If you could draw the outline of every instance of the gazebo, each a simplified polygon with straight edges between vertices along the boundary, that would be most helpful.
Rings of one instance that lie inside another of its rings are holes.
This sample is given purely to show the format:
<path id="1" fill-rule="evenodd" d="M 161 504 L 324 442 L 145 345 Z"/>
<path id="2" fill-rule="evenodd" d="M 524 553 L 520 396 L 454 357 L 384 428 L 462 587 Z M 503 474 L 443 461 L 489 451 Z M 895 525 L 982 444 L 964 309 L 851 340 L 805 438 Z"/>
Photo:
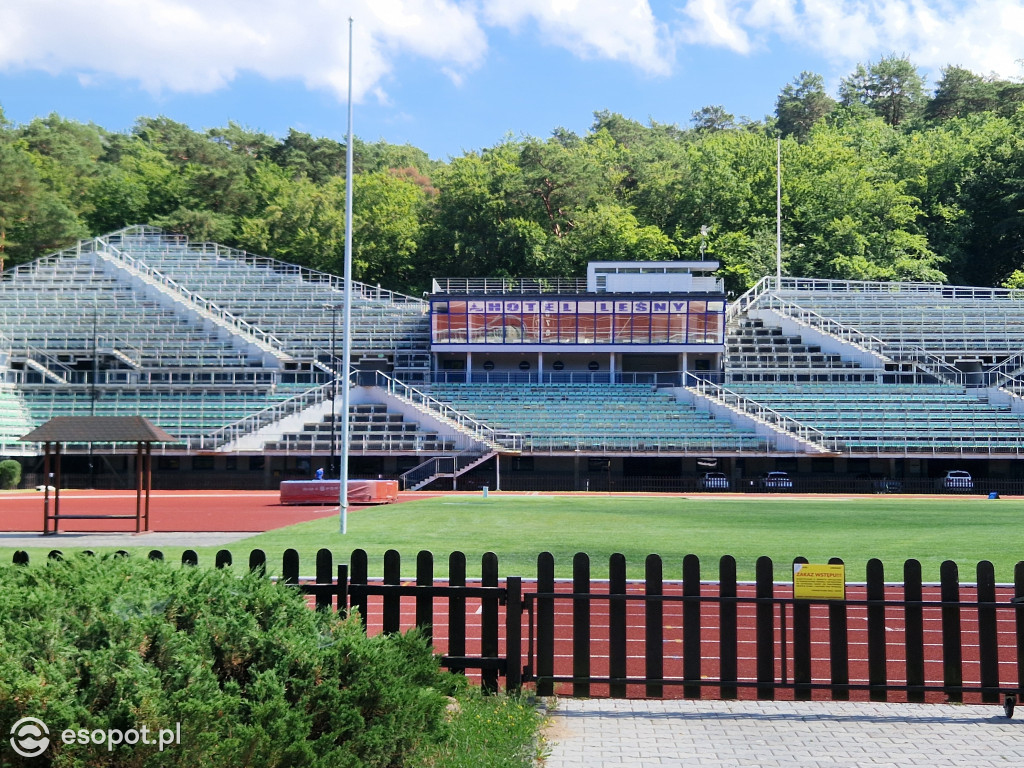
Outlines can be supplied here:
<path id="1" fill-rule="evenodd" d="M 21 442 L 35 442 L 44 444 L 44 516 L 43 535 L 57 534 L 61 520 L 78 519 L 135 519 L 135 533 L 149 530 L 149 512 L 152 472 L 152 443 L 157 442 L 176 442 L 176 438 L 141 416 L 115 417 L 56 417 L 20 438 Z M 62 445 L 68 443 L 136 443 L 136 514 L 89 514 L 61 515 L 60 508 L 61 468 Z M 50 513 L 49 492 L 51 469 L 51 445 L 54 481 L 53 514 Z"/>

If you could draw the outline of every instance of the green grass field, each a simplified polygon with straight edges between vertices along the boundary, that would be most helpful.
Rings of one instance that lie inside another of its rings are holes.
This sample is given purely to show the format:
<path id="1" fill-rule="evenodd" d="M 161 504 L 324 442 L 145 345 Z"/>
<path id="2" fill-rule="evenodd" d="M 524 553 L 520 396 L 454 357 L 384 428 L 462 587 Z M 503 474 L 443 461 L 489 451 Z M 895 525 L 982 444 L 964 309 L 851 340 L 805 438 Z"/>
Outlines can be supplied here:
<path id="1" fill-rule="evenodd" d="M 380 575 L 384 551 L 395 548 L 403 557 L 403 574 L 414 575 L 416 553 L 423 548 L 434 552 L 436 572 L 446 574 L 448 553 L 457 550 L 467 553 L 469 576 L 478 575 L 482 553 L 493 551 L 498 555 L 501 575 L 536 576 L 536 554 L 546 551 L 554 554 L 558 576 L 569 576 L 574 553 L 589 553 L 593 578 L 607 577 L 608 556 L 617 552 L 626 555 L 630 578 L 642 578 L 645 557 L 653 552 L 664 557 L 666 578 L 679 578 L 682 558 L 691 552 L 701 557 L 703 578 L 716 579 L 719 557 L 729 554 L 737 559 L 740 578 L 753 579 L 756 558 L 767 554 L 776 564 L 777 579 L 786 579 L 791 560 L 800 555 L 815 563 L 837 556 L 847 563 L 849 581 L 862 581 L 866 562 L 876 556 L 886 565 L 886 580 L 901 581 L 904 560 L 914 558 L 922 562 L 926 580 L 937 580 L 941 561 L 954 560 L 959 564 L 961 581 L 973 581 L 979 560 L 993 561 L 998 582 L 1012 582 L 1014 564 L 1024 558 L 1024 500 L 968 497 L 915 499 L 892 496 L 797 498 L 778 496 L 732 499 L 705 497 L 516 496 L 491 493 L 490 497 L 455 495 L 380 507 L 354 509 L 349 515 L 347 535 L 339 535 L 337 518 L 308 522 L 254 536 L 228 547 L 238 563 L 245 563 L 252 548 L 264 549 L 277 572 L 284 549 L 299 550 L 303 573 L 312 573 L 316 550 L 324 546 L 346 563 L 353 548 L 367 550 L 372 574 Z M 200 550 L 200 563 L 212 563 L 215 549 Z M 54 544 L 29 551 L 37 563 Z M 179 558 L 182 548 L 162 548 L 169 558 Z M 13 549 L 0 549 L 0 560 L 10 562 Z M 125 548 L 144 555 L 151 547 Z"/>

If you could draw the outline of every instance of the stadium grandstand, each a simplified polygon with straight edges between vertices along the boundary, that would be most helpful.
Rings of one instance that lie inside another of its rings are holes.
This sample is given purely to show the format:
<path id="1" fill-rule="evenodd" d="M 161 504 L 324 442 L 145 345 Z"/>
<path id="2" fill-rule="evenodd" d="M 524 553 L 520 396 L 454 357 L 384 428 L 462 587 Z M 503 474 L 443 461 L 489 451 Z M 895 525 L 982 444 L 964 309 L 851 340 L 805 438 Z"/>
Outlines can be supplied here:
<path id="1" fill-rule="evenodd" d="M 1024 474 L 1024 291 L 918 284 L 766 278 L 736 300 L 728 300 L 714 261 L 594 262 L 581 278 L 437 278 L 422 299 L 359 283 L 352 285 L 350 476 L 401 477 L 403 488 L 498 488 L 520 490 L 779 490 L 770 473 L 787 472 L 793 488 L 811 491 L 928 491 L 942 488 L 950 470 L 971 473 L 970 491 L 1020 491 Z M 143 415 L 177 438 L 156 449 L 156 487 L 275 487 L 281 480 L 307 478 L 320 466 L 336 477 L 341 420 L 338 414 L 344 281 L 336 276 L 137 225 L 4 271 L 0 285 L 0 454 L 23 461 L 26 485 L 41 481 L 41 447 L 18 439 L 55 415 Z M 126 446 L 66 445 L 67 485 L 131 485 L 134 456 Z"/>

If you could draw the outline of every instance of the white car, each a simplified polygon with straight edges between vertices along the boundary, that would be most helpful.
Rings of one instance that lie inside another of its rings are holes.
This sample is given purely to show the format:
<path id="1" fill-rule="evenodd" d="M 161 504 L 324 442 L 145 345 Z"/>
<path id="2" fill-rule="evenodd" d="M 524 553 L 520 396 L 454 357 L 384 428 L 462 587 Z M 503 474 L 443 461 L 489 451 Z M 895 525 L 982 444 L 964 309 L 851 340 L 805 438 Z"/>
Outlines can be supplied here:
<path id="1" fill-rule="evenodd" d="M 972 477 L 970 473 L 962 470 L 953 470 L 947 472 L 943 480 L 943 487 L 946 489 L 973 489 L 974 485 Z"/>
<path id="2" fill-rule="evenodd" d="M 768 489 L 785 490 L 789 490 L 793 488 L 793 484 L 792 480 L 786 472 L 778 471 L 773 471 L 764 475 L 761 481 L 762 487 Z"/>
<path id="3" fill-rule="evenodd" d="M 701 479 L 701 487 L 705 490 L 728 490 L 730 486 L 729 480 L 726 474 L 721 472 L 710 472 L 704 474 Z"/>

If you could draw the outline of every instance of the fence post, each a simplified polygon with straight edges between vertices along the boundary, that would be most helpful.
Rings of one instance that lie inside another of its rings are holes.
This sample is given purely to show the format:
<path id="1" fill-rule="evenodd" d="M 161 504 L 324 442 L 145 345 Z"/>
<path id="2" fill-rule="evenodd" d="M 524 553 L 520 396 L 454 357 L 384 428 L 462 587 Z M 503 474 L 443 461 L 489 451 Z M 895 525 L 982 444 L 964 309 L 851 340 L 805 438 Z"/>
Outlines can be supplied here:
<path id="1" fill-rule="evenodd" d="M 507 593 L 506 606 L 506 690 L 512 692 L 518 691 L 521 687 L 522 679 L 522 581 L 521 577 L 506 577 L 506 584 Z"/>
<path id="2" fill-rule="evenodd" d="M 833 700 L 849 700 L 848 624 L 846 600 L 830 602 L 829 609 L 830 674 L 832 687 L 831 696 Z M 843 565 L 843 561 L 838 558 L 830 558 L 829 564 Z"/>
<path id="3" fill-rule="evenodd" d="M 366 586 L 368 582 L 368 557 L 366 551 L 361 549 L 357 549 L 352 552 L 350 560 L 350 582 L 353 587 Z M 368 596 L 365 591 L 358 591 L 351 597 L 351 609 L 358 611 L 364 630 L 367 630 Z"/>
<path id="4" fill-rule="evenodd" d="M 422 587 L 423 591 L 417 593 L 415 604 L 416 625 L 422 631 L 428 642 L 432 643 L 433 629 L 433 596 L 429 593 L 428 588 L 433 586 L 434 577 L 433 572 L 433 556 L 431 552 L 423 550 L 417 553 L 416 570 L 416 583 L 418 587 Z"/>
<path id="5" fill-rule="evenodd" d="M 1015 604 L 1015 635 L 1018 695 L 1024 698 L 1024 602 Z M 1024 561 L 1018 561 L 1015 566 L 1014 573 L 1014 596 L 1018 598 L 1024 597 Z"/>
<path id="6" fill-rule="evenodd" d="M 701 661 L 701 607 L 700 560 L 695 554 L 684 556 L 683 565 L 683 610 L 683 676 L 687 681 L 700 681 L 702 668 Z M 684 685 L 683 694 L 685 698 L 700 699 L 702 690 L 700 684 Z"/>
<path id="7" fill-rule="evenodd" d="M 907 696 L 908 702 L 919 703 L 926 701 L 923 688 L 925 684 L 922 569 L 919 561 L 911 559 L 904 563 L 904 606 L 906 674 L 908 689 Z"/>
<path id="8" fill-rule="evenodd" d="M 462 596 L 454 596 L 449 600 L 448 609 L 448 655 L 463 658 L 466 654 L 466 598 Z M 466 555 L 460 551 L 456 551 L 449 554 L 449 585 L 455 587 L 464 587 L 466 583 Z M 458 671 L 464 674 L 464 670 Z"/>
<path id="9" fill-rule="evenodd" d="M 400 632 L 401 624 L 401 596 L 396 594 L 385 594 L 383 598 L 382 631 L 387 634 Z M 384 585 L 399 585 L 401 581 L 401 557 L 398 551 L 391 549 L 386 551 L 384 556 L 383 581 Z"/>
<path id="10" fill-rule="evenodd" d="M 348 565 L 340 562 L 337 566 L 337 611 L 341 618 L 346 618 L 348 615 Z"/>
<path id="11" fill-rule="evenodd" d="M 589 556 L 584 553 L 575 553 L 573 560 L 573 597 L 572 602 L 573 624 L 573 697 L 588 698 L 590 694 L 590 659 L 591 655 L 590 638 L 590 599 L 582 596 L 590 593 L 590 565 Z"/>
<path id="12" fill-rule="evenodd" d="M 756 644 L 757 698 L 761 700 L 773 700 L 775 695 L 774 687 L 775 675 L 774 612 L 773 563 L 769 557 L 762 556 L 757 559 L 755 567 L 756 585 Z"/>
<path id="13" fill-rule="evenodd" d="M 260 549 L 253 549 L 249 555 L 249 568 L 250 572 L 257 573 L 262 576 L 266 574 L 266 555 L 264 551 Z"/>
<path id="14" fill-rule="evenodd" d="M 614 681 L 610 683 L 609 695 L 613 698 L 626 698 L 628 688 L 624 682 L 614 682 L 615 678 L 622 679 L 627 676 L 627 600 L 615 596 L 626 596 L 626 559 L 621 553 L 611 554 L 609 566 L 609 676 Z"/>
<path id="15" fill-rule="evenodd" d="M 883 702 L 887 700 L 886 637 L 885 616 L 884 569 L 882 562 L 875 557 L 867 562 L 866 574 L 867 622 L 868 643 L 867 648 L 868 658 L 869 696 L 870 700 Z"/>
<path id="16" fill-rule="evenodd" d="M 646 694 L 649 698 L 661 698 L 663 694 L 664 662 L 663 635 L 663 603 L 661 599 L 663 592 L 663 565 L 660 556 L 651 554 L 647 557 L 645 563 L 645 645 L 645 675 L 647 679 Z"/>
<path id="17" fill-rule="evenodd" d="M 316 584 L 327 584 L 329 585 L 333 583 L 333 560 L 331 550 L 324 548 L 318 550 L 316 557 Z M 333 595 L 328 592 L 323 592 L 318 589 L 315 594 L 315 606 L 318 611 L 331 610 L 333 602 Z"/>
<path id="18" fill-rule="evenodd" d="M 737 698 L 738 643 L 737 624 L 737 571 L 735 558 L 727 555 L 721 558 L 719 564 L 719 621 L 720 631 L 719 646 L 721 687 L 720 694 L 723 701 Z"/>
<path id="19" fill-rule="evenodd" d="M 498 659 L 499 653 L 499 623 L 498 619 L 499 609 L 499 601 L 497 596 L 482 598 L 481 625 L 481 657 Z M 482 558 L 482 587 L 497 587 L 499 575 L 498 558 L 494 552 L 486 552 Z M 498 669 L 483 669 L 481 677 L 481 687 L 486 692 L 496 692 L 498 687 Z"/>
<path id="20" fill-rule="evenodd" d="M 962 686 L 962 656 L 961 617 L 958 568 L 955 562 L 946 560 L 940 565 L 943 661 L 943 675 L 945 692 L 949 701 L 955 703 L 961 703 L 963 699 Z"/>
<path id="21" fill-rule="evenodd" d="M 297 585 L 299 580 L 300 570 L 299 553 L 294 549 L 289 548 L 283 552 L 282 574 L 284 583 L 290 585 Z"/>
<path id="22" fill-rule="evenodd" d="M 811 605 L 809 601 L 803 600 L 794 600 L 793 607 L 793 667 L 794 699 L 798 701 L 809 701 L 812 697 L 812 690 L 810 686 L 812 680 L 811 659 Z M 807 558 L 798 557 L 793 559 L 793 564 L 808 564 Z"/>
<path id="23" fill-rule="evenodd" d="M 553 676 L 554 658 L 554 597 L 537 597 L 537 696 L 551 696 L 554 692 Z M 554 590 L 554 559 L 551 553 L 545 552 L 538 555 L 537 578 L 537 590 L 539 594 L 552 594 Z"/>
<path id="24" fill-rule="evenodd" d="M 980 663 L 980 679 L 983 703 L 999 703 L 998 641 L 997 630 L 995 573 L 993 564 L 989 561 L 983 561 L 977 564 L 977 594 L 978 632 Z"/>

